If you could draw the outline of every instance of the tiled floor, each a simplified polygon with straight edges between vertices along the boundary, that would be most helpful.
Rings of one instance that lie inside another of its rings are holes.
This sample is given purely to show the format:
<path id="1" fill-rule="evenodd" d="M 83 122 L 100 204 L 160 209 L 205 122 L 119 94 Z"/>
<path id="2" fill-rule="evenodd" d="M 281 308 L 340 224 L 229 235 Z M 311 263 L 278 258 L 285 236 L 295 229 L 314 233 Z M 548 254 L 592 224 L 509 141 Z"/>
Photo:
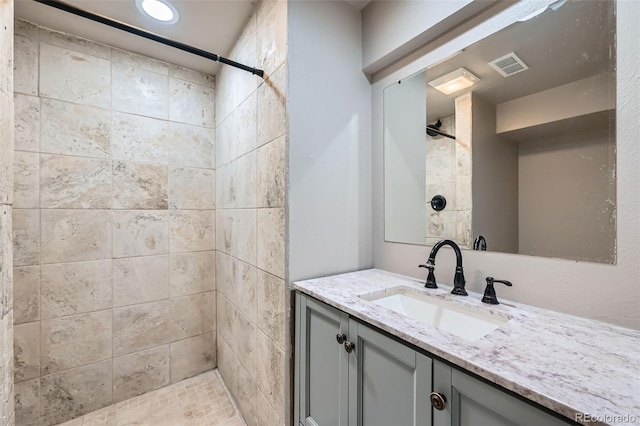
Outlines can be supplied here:
<path id="1" fill-rule="evenodd" d="M 169 386 L 122 402 L 90 413 L 84 416 L 58 426 L 123 426 L 127 425 L 156 426 L 247 426 L 232 402 L 217 370 L 213 370 Z"/>

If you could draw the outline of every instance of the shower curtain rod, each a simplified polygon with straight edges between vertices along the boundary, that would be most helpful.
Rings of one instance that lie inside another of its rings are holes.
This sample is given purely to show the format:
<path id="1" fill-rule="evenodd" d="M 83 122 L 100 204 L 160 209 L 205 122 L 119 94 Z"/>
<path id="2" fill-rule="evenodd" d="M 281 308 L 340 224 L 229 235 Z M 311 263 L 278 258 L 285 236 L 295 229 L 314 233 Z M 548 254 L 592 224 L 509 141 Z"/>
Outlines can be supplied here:
<path id="1" fill-rule="evenodd" d="M 87 11 L 61 1 L 55 0 L 33 0 L 39 3 L 85 18 L 156 42 L 172 47 L 218 62 L 238 68 L 258 76 L 264 78 L 264 71 L 234 61 L 206 51 L 183 43 L 172 40 L 127 24 L 119 21 L 113 20 L 107 17 Z"/>

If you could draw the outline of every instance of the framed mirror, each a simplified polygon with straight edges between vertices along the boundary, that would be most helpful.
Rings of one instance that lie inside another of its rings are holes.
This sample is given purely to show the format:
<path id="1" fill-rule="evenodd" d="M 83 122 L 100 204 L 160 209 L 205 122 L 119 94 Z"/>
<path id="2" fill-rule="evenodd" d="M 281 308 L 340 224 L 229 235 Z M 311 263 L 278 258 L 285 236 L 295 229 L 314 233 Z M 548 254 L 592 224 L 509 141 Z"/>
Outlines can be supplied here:
<path id="1" fill-rule="evenodd" d="M 385 241 L 430 245 L 442 239 L 453 239 L 463 248 L 604 263 L 616 263 L 616 159 L 615 154 L 616 82 L 615 5 L 613 1 L 561 0 L 427 68 L 384 89 L 384 153 Z"/>

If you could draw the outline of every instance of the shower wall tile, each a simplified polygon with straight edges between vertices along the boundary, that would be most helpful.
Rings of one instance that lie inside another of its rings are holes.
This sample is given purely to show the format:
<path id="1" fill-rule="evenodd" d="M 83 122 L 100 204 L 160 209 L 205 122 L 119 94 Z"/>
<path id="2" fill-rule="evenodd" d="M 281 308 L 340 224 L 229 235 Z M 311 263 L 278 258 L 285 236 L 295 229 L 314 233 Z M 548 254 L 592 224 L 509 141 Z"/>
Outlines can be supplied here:
<path id="1" fill-rule="evenodd" d="M 112 185 L 111 178 L 111 161 L 58 155 L 40 154 L 40 200 L 42 208 L 63 208 L 106 209 L 110 207 L 111 200 L 110 193 Z"/>
<path id="2" fill-rule="evenodd" d="M 105 45 L 94 42 L 72 35 L 56 31 L 54 31 L 41 27 L 39 35 L 40 42 L 75 51 L 107 60 L 111 60 L 111 48 Z"/>
<path id="3" fill-rule="evenodd" d="M 139 209 L 166 210 L 168 207 L 168 170 L 166 166 L 134 163 L 119 161 L 113 161 L 113 196 L 112 207 L 115 209 Z"/>
<path id="4" fill-rule="evenodd" d="M 286 178 L 285 174 L 286 160 L 286 138 L 283 136 L 257 149 L 258 164 L 257 181 L 257 199 L 259 207 L 284 207 L 286 188 Z"/>
<path id="5" fill-rule="evenodd" d="M 137 162 L 159 164 L 168 164 L 168 150 L 170 139 L 167 134 L 168 132 L 168 121 L 124 113 L 114 112 L 113 117 L 112 154 L 114 159 Z"/>
<path id="6" fill-rule="evenodd" d="M 211 369 L 217 365 L 216 358 L 216 333 L 212 332 L 171 343 L 170 353 L 171 377 L 171 382 L 173 383 L 198 374 Z"/>
<path id="7" fill-rule="evenodd" d="M 109 211 L 103 210 L 51 210 L 45 209 L 41 211 L 42 228 L 41 237 L 42 263 L 54 263 L 110 259 L 112 250 L 111 215 Z"/>
<path id="8" fill-rule="evenodd" d="M 167 211 L 139 210 L 133 211 L 112 211 L 113 238 L 113 258 L 167 254 L 169 251 L 169 216 Z"/>
<path id="9" fill-rule="evenodd" d="M 235 217 L 237 224 L 237 258 L 252 265 L 256 265 L 257 259 L 257 209 L 240 209 L 235 211 L 236 213 Z"/>
<path id="10" fill-rule="evenodd" d="M 169 63 L 169 76 L 178 79 L 198 84 L 204 86 L 211 87 L 211 88 L 215 87 L 215 77 L 208 75 L 192 70 L 175 65 Z"/>
<path id="11" fill-rule="evenodd" d="M 14 355 L 15 377 L 16 382 L 35 378 L 40 376 L 40 322 L 31 322 L 14 326 Z"/>
<path id="12" fill-rule="evenodd" d="M 237 161 L 233 161 L 220 167 L 216 171 L 216 208 L 237 208 L 237 183 L 239 178 L 237 175 Z"/>
<path id="13" fill-rule="evenodd" d="M 14 107 L 15 111 L 14 126 L 14 146 L 16 150 L 39 152 L 40 146 L 40 98 L 35 96 L 30 96 L 14 93 Z"/>
<path id="14" fill-rule="evenodd" d="M 162 119 L 167 119 L 169 116 L 168 110 L 169 102 L 169 89 L 168 76 L 115 62 L 112 65 L 112 91 L 113 97 L 112 108 L 118 111 Z"/>
<path id="15" fill-rule="evenodd" d="M 90 106 L 57 101 L 49 99 L 41 99 L 41 133 L 40 140 L 41 152 L 96 158 L 109 159 L 111 154 L 111 111 Z"/>
<path id="16" fill-rule="evenodd" d="M 237 157 L 238 153 L 238 147 L 237 128 L 236 121 L 237 123 L 238 114 L 234 112 L 218 125 L 216 129 L 216 166 L 219 168 Z"/>
<path id="17" fill-rule="evenodd" d="M 40 211 L 36 209 L 13 209 L 12 221 L 13 231 L 13 266 L 22 266 L 37 265 L 40 260 Z"/>
<path id="18" fill-rule="evenodd" d="M 251 377 L 256 377 L 257 359 L 258 354 L 257 339 L 258 330 L 254 323 L 249 320 L 243 313 L 238 310 L 234 310 L 234 322 L 232 330 L 234 335 L 238 336 L 235 340 L 236 347 L 235 348 L 237 354 L 241 354 L 240 363 L 250 373 Z"/>
<path id="19" fill-rule="evenodd" d="M 214 92 L 214 88 L 200 85 L 193 83 L 173 78 L 169 78 L 169 85 L 170 92 L 169 105 L 169 119 L 172 121 L 211 128 L 215 127 Z"/>
<path id="20" fill-rule="evenodd" d="M 39 154 L 31 152 L 15 151 L 14 156 L 14 208 L 38 208 L 40 199 L 39 179 L 40 175 L 40 161 Z"/>
<path id="21" fill-rule="evenodd" d="M 286 346 L 286 340 L 285 331 L 282 326 L 286 321 L 286 284 L 283 280 L 263 271 L 259 270 L 257 277 L 257 307 L 258 317 L 257 324 L 261 331 L 283 350 Z"/>
<path id="22" fill-rule="evenodd" d="M 112 308 L 112 261 L 107 259 L 102 261 L 80 262 L 42 265 L 40 269 L 41 273 L 41 319 L 54 318 Z"/>
<path id="23" fill-rule="evenodd" d="M 169 345 L 164 345 L 158 347 L 115 358 L 113 362 L 113 396 L 114 402 L 122 401 L 130 398 L 162 387 L 170 383 L 169 352 Z"/>
<path id="24" fill-rule="evenodd" d="M 165 299 L 169 297 L 169 258 L 167 254 L 163 256 L 150 256 L 116 259 L 113 260 L 113 306 L 117 307 L 142 303 Z"/>
<path id="25" fill-rule="evenodd" d="M 215 150 L 214 146 L 215 134 L 214 130 L 185 124 L 169 122 L 169 140 L 171 141 L 169 145 L 169 164 L 175 166 L 192 167 L 213 169 L 215 164 Z"/>
<path id="26" fill-rule="evenodd" d="M 257 101 L 258 105 L 257 121 L 258 125 L 257 141 L 259 146 L 271 141 L 285 134 L 286 130 L 286 65 L 282 65 L 258 90 L 258 97 Z"/>
<path id="27" fill-rule="evenodd" d="M 278 277 L 284 277 L 285 251 L 285 225 L 284 208 L 275 208 L 271 209 L 259 209 L 257 220 L 257 266 L 262 269 Z"/>
<path id="28" fill-rule="evenodd" d="M 19 324 L 40 320 L 40 266 L 25 266 L 23 267 L 17 267 L 13 269 L 14 311 L 14 323 Z"/>
<path id="29" fill-rule="evenodd" d="M 234 133 L 237 141 L 237 151 L 238 155 L 242 155 L 255 149 L 257 145 L 257 92 L 253 91 L 249 96 L 238 108 L 234 113 L 235 120 L 234 124 L 236 129 Z"/>
<path id="30" fill-rule="evenodd" d="M 223 294 L 229 301 L 234 302 L 236 301 L 237 286 L 237 278 L 238 270 L 237 259 L 220 251 L 216 251 L 216 283 L 218 292 Z"/>
<path id="31" fill-rule="evenodd" d="M 175 298 L 171 299 L 172 323 L 172 340 L 177 340 L 195 336 L 215 330 L 215 324 L 216 320 L 215 311 L 216 304 L 215 297 L 215 292 L 209 292 Z"/>
<path id="32" fill-rule="evenodd" d="M 199 251 L 211 250 L 215 249 L 215 211 L 211 210 L 187 210 L 171 212 L 170 229 L 171 253 Z"/>
<path id="33" fill-rule="evenodd" d="M 257 39 L 258 41 L 257 52 L 260 64 L 266 75 L 270 76 L 286 61 L 287 49 L 287 7 L 280 2 L 273 2 L 278 6 L 270 7 L 269 11 L 265 13 L 264 17 L 258 16 Z M 269 8 L 269 1 L 264 4 Z"/>
<path id="34" fill-rule="evenodd" d="M 257 394 L 258 390 L 252 375 L 243 365 L 239 365 L 237 372 L 237 380 L 238 384 L 236 400 L 246 422 L 247 426 L 262 426 L 256 423 L 257 399 Z"/>
<path id="35" fill-rule="evenodd" d="M 21 36 L 35 40 L 39 40 L 40 27 L 30 22 L 25 21 L 18 19 L 14 19 L 14 36 Z"/>
<path id="36" fill-rule="evenodd" d="M 156 73 L 165 76 L 169 75 L 169 69 L 170 65 L 166 63 L 141 55 L 131 52 L 114 48 L 111 51 L 111 57 L 112 61 L 118 63 Z"/>
<path id="37" fill-rule="evenodd" d="M 18 20 L 14 25 L 0 25 L 1 33 L 15 33 L 15 38 L 0 37 L 2 53 L 16 46 L 16 88 L 11 98 L 11 72 L 0 75 L 0 132 L 15 133 L 15 145 L 3 144 L 0 153 L 0 172 L 0 182 L 15 182 L 15 211 L 6 205 L 0 232 L 14 219 L 13 245 L 2 244 L 5 258 L 15 249 L 15 268 L 0 268 L 2 283 L 15 279 L 15 297 L 9 292 L 0 292 L 3 306 L 15 298 L 15 312 L 10 310 L 0 325 L 16 322 L 16 414 L 19 424 L 53 425 L 115 402 L 216 367 L 216 264 L 215 79 L 211 76 Z M 231 132 L 252 132 L 237 126 L 235 119 Z M 0 402 L 0 417 L 10 408 Z M 230 289 L 237 284 L 236 271 Z M 8 231 L 0 235 L 11 239 Z"/>
<path id="38" fill-rule="evenodd" d="M 216 214 L 216 245 L 217 249 L 225 253 L 233 256 L 237 256 L 237 237 L 238 227 L 236 215 L 238 210 L 217 209 Z"/>
<path id="39" fill-rule="evenodd" d="M 41 409 L 42 415 L 41 422 L 46 425 L 59 423 L 106 406 L 112 403 L 112 386 L 113 376 L 111 359 L 58 373 L 41 377 Z"/>
<path id="40" fill-rule="evenodd" d="M 285 395 L 289 385 L 285 383 L 285 344 L 287 308 L 284 276 L 285 266 L 286 148 L 287 2 L 266 0 L 258 3 L 229 56 L 235 60 L 248 63 L 256 63 L 266 71 L 265 80 L 256 79 L 229 68 L 223 68 L 216 79 L 216 213 L 217 251 L 216 258 L 218 361 L 219 368 L 249 425 L 284 425 Z"/>
<path id="41" fill-rule="evenodd" d="M 16 35 L 14 38 L 14 73 L 13 90 L 18 93 L 33 95 L 38 95 L 38 44 L 37 40 L 33 40 L 25 37 Z"/>
<path id="42" fill-rule="evenodd" d="M 169 343 L 171 339 L 170 321 L 171 315 L 169 300 L 160 301 L 113 309 L 113 350 L 114 356 L 122 355 Z"/>
<path id="43" fill-rule="evenodd" d="M 111 81 L 111 65 L 108 60 L 44 43 L 40 43 L 40 74 L 39 96 L 104 108 L 109 108 L 111 104 L 111 95 L 110 91 Z"/>
<path id="44" fill-rule="evenodd" d="M 284 400 L 285 390 L 285 381 L 284 377 L 285 367 L 285 357 L 284 352 L 280 349 L 262 332 L 258 332 L 257 345 L 258 356 L 257 381 L 258 387 L 280 418 L 285 418 L 285 404 Z"/>
<path id="45" fill-rule="evenodd" d="M 242 262 L 238 262 L 237 285 L 237 291 L 236 304 L 240 312 L 248 318 L 250 322 L 257 325 L 257 317 L 258 305 L 256 297 L 259 270 L 255 267 L 249 264 Z"/>
<path id="46" fill-rule="evenodd" d="M 174 297 L 216 290 L 215 279 L 215 251 L 200 252 L 174 254 L 170 256 L 170 291 L 171 297 Z"/>
<path id="47" fill-rule="evenodd" d="M 0 93 L 0 131 L 2 135 L 7 135 L 2 138 L 0 146 L 0 204 L 10 205 L 13 204 L 14 194 L 13 195 L 14 175 L 13 169 L 14 157 L 14 149 L 13 138 L 14 120 L 13 97 Z"/>
<path id="48" fill-rule="evenodd" d="M 40 424 L 40 378 L 15 383 L 15 422 L 17 425 L 32 426 L 36 426 Z"/>
<path id="49" fill-rule="evenodd" d="M 215 171 L 213 170 L 190 168 L 183 168 L 169 167 L 169 209 L 194 209 L 198 210 L 215 209 Z"/>
<path id="50" fill-rule="evenodd" d="M 262 392 L 258 389 L 257 396 L 256 421 L 257 425 L 266 426 L 284 426 L 284 421 L 280 419 L 275 411 L 271 406 Z"/>
<path id="51" fill-rule="evenodd" d="M 235 353 L 237 350 L 237 341 L 238 337 L 236 333 L 237 331 L 237 321 L 235 320 L 236 310 L 233 304 L 220 292 L 218 292 L 216 313 L 217 311 L 217 322 L 216 320 L 217 328 L 218 338 L 224 340 Z"/>
<path id="52" fill-rule="evenodd" d="M 237 185 L 236 184 L 237 192 L 237 207 L 242 208 L 255 208 L 257 204 L 256 199 L 257 182 L 256 171 L 256 152 L 253 151 L 238 158 L 236 161 Z"/>
<path id="53" fill-rule="evenodd" d="M 111 358 L 112 354 L 112 310 L 101 311 L 41 321 L 41 366 L 43 375 L 54 373 L 95 362 Z"/>

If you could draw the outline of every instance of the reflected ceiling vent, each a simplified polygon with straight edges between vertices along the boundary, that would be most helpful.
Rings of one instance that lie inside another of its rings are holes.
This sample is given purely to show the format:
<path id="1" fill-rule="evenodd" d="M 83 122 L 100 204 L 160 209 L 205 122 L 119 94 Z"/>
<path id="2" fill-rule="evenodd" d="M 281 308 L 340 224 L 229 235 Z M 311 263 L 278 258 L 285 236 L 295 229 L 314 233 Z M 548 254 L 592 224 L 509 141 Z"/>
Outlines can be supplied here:
<path id="1" fill-rule="evenodd" d="M 510 53 L 490 62 L 489 61 L 489 65 L 504 77 L 508 77 L 526 70 L 530 68 L 513 52 Z"/>

